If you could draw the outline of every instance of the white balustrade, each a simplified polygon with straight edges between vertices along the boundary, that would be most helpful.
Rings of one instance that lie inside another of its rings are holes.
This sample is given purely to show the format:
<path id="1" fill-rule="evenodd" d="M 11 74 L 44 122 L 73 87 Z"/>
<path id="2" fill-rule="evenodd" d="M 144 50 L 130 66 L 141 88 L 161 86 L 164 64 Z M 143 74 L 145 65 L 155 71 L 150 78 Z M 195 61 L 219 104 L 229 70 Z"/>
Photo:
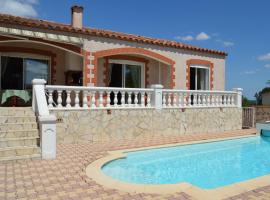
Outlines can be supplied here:
<path id="1" fill-rule="evenodd" d="M 240 96 L 238 91 L 217 91 L 195 90 L 179 90 L 163 89 L 159 87 L 157 91 L 154 87 L 150 89 L 134 88 L 120 88 L 96 87 L 58 86 L 47 85 L 46 88 L 47 92 L 48 104 L 49 109 L 134 109 L 155 108 L 155 101 L 161 102 L 159 108 L 177 108 L 220 107 L 237 107 L 241 106 L 238 99 Z M 159 96 L 154 96 L 155 92 L 158 92 Z"/>
<path id="2" fill-rule="evenodd" d="M 196 108 L 201 107 L 236 107 L 239 105 L 236 105 L 235 100 L 239 95 L 238 92 L 234 91 L 217 91 L 195 90 L 179 90 L 163 89 L 162 92 L 163 93 L 162 102 L 163 108 L 185 108 L 192 107 Z M 172 99 L 173 97 L 173 105 L 172 102 L 171 97 Z"/>
<path id="3" fill-rule="evenodd" d="M 44 87 L 47 91 L 48 97 L 48 106 L 50 110 L 57 109 L 67 110 L 78 109 L 132 109 L 153 108 L 151 100 L 151 96 L 154 92 L 154 89 L 130 88 L 116 88 L 102 87 L 66 86 L 48 85 Z"/>

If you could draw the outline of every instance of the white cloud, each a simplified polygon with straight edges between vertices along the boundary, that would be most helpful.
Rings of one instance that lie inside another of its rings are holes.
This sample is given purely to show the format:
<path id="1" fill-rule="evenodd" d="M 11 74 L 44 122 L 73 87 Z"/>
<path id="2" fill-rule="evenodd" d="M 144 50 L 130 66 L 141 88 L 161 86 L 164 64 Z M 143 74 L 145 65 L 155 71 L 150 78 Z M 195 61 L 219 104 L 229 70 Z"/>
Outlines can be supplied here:
<path id="1" fill-rule="evenodd" d="M 258 56 L 258 60 L 263 61 L 269 61 L 270 59 L 270 53 L 269 53 L 262 55 Z"/>
<path id="2" fill-rule="evenodd" d="M 265 64 L 264 67 L 266 68 L 270 68 L 270 64 Z"/>
<path id="3" fill-rule="evenodd" d="M 225 47 L 230 47 L 235 45 L 235 43 L 230 41 L 226 41 L 219 39 L 218 39 L 215 41 L 220 43 Z"/>
<path id="4" fill-rule="evenodd" d="M 252 70 L 248 70 L 243 72 L 245 73 L 243 74 L 254 74 L 258 71 Z"/>
<path id="5" fill-rule="evenodd" d="M 192 41 L 194 39 L 193 36 L 189 35 L 185 36 L 177 36 L 174 38 L 180 40 L 185 41 Z"/>
<path id="6" fill-rule="evenodd" d="M 35 17 L 38 15 L 36 10 L 34 7 L 34 5 L 38 4 L 38 0 L 0 0 L 0 13 L 11 14 L 11 15 L 24 16 Z"/>
<path id="7" fill-rule="evenodd" d="M 200 33 L 196 36 L 196 40 L 206 40 L 210 39 L 210 36 L 205 33 L 206 32 L 202 32 Z"/>
<path id="8" fill-rule="evenodd" d="M 261 71 L 262 70 L 257 68 L 257 69 L 252 68 L 254 69 L 247 70 L 242 72 L 241 74 L 250 75 L 257 73 Z"/>
<path id="9" fill-rule="evenodd" d="M 227 41 L 223 41 L 223 45 L 226 47 L 234 46 L 234 42 Z"/>

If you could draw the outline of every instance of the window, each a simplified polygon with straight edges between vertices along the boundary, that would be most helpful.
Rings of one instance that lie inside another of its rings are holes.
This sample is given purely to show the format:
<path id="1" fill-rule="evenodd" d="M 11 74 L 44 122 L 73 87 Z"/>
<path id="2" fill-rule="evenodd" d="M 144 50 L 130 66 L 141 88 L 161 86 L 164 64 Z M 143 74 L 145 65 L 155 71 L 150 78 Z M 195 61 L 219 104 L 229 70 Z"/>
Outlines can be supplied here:
<path id="1" fill-rule="evenodd" d="M 31 89 L 32 87 L 32 80 L 36 78 L 39 79 L 46 79 L 44 80 L 48 81 L 48 62 L 47 60 L 31 59 L 27 59 L 24 59 L 25 63 L 25 75 L 24 84 L 26 89 Z"/>
<path id="2" fill-rule="evenodd" d="M 144 64 L 142 63 L 127 61 L 122 61 L 124 60 L 119 61 L 115 60 L 110 60 L 109 63 L 109 87 L 117 87 L 136 88 L 140 88 L 144 86 L 144 78 L 143 80 L 144 74 Z"/>
<path id="3" fill-rule="evenodd" d="M 0 72 L 1 74 L 0 89 L 17 89 L 15 90 L 31 89 L 32 87 L 32 80 L 36 78 L 45 79 L 48 83 L 49 77 L 49 60 L 47 59 L 32 58 L 22 57 L 18 57 L 6 55 L 0 57 L 0 68 L 1 66 Z"/>
<path id="4" fill-rule="evenodd" d="M 193 90 L 209 90 L 210 88 L 209 82 L 210 72 L 209 67 L 203 66 L 192 65 L 191 67 L 190 65 L 190 89 Z"/>

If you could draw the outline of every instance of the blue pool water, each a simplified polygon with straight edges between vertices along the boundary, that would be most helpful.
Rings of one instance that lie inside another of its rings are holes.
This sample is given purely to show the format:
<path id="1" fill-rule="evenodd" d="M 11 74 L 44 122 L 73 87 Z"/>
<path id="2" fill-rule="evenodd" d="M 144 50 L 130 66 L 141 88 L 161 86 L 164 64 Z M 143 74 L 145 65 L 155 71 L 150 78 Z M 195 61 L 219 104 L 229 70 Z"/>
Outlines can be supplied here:
<path id="1" fill-rule="evenodd" d="M 105 174 L 119 180 L 130 183 L 149 184 L 173 184 L 183 182 L 188 182 L 199 187 L 207 189 L 215 188 L 242 181 L 265 175 L 270 173 L 270 139 L 265 137 L 248 137 L 250 138 L 237 139 L 215 142 L 189 145 L 147 150 L 127 153 L 127 158 L 115 160 L 104 165 L 102 169 Z"/>

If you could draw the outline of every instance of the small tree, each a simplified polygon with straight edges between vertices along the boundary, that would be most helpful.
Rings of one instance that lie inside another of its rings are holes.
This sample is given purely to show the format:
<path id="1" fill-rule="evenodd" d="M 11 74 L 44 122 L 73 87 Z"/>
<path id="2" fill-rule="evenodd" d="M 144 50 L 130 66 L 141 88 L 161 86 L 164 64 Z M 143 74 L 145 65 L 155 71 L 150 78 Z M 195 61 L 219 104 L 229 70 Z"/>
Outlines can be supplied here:
<path id="1" fill-rule="evenodd" d="M 250 102 L 247 97 L 243 96 L 242 101 L 242 107 L 247 107 L 251 106 Z"/>

